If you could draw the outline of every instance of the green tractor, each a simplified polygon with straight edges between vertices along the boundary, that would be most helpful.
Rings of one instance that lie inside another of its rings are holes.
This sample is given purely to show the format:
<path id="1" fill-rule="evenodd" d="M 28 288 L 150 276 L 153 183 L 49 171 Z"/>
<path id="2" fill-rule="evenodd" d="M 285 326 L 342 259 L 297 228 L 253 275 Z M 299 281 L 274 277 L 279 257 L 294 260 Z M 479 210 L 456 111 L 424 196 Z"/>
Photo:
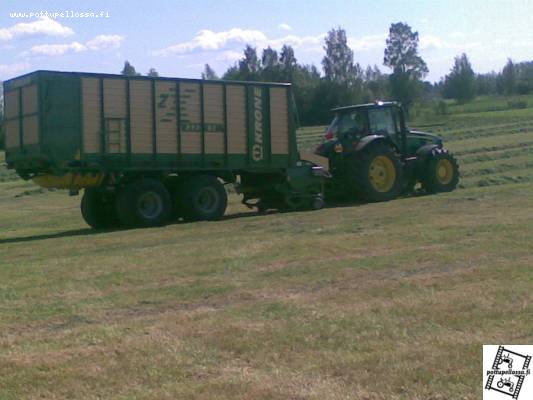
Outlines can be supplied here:
<path id="1" fill-rule="evenodd" d="M 366 201 L 386 201 L 414 191 L 418 188 L 428 193 L 447 192 L 454 190 L 458 184 L 459 174 L 457 161 L 443 146 L 441 138 L 433 134 L 410 130 L 406 126 L 403 109 L 398 102 L 377 102 L 376 103 L 344 107 L 334 109 L 335 116 L 326 133 L 322 144 L 317 147 L 315 154 L 325 157 L 329 160 L 330 172 L 332 176 L 326 187 L 327 197 L 347 200 L 360 199 Z"/>

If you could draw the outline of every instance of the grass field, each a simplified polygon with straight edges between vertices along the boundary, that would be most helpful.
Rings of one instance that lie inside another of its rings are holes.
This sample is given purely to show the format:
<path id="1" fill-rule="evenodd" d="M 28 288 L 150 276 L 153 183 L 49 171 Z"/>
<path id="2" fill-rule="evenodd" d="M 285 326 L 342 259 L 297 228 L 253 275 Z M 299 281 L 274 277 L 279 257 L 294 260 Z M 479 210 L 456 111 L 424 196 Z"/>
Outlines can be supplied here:
<path id="1" fill-rule="evenodd" d="M 450 194 L 405 198 L 385 203 L 323 209 L 319 211 L 256 215 L 243 208 L 233 196 L 224 221 L 170 225 L 162 228 L 103 232 L 90 231 L 79 216 L 79 199 L 61 191 L 47 192 L 18 179 L 12 172 L 0 169 L 0 398 L 97 399 L 481 399 L 482 384 L 482 344 L 533 344 L 533 259 L 531 243 L 533 229 L 533 112 L 525 110 L 451 116 L 438 130 L 459 159 L 463 176 L 460 189 Z M 321 133 L 321 127 L 300 130 L 300 143 L 310 147 Z"/>

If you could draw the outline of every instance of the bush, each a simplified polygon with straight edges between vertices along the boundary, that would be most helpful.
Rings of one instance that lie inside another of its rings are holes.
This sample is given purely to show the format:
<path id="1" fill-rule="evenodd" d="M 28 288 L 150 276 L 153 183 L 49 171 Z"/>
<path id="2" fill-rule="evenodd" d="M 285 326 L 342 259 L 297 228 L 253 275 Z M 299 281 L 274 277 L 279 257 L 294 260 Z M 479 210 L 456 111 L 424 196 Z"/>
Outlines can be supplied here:
<path id="1" fill-rule="evenodd" d="M 448 115 L 449 113 L 448 104 L 443 100 L 441 100 L 433 104 L 433 110 L 436 115 Z"/>
<path id="2" fill-rule="evenodd" d="M 508 107 L 511 109 L 524 109 L 528 107 L 528 104 L 526 100 L 509 100 L 507 103 Z"/>

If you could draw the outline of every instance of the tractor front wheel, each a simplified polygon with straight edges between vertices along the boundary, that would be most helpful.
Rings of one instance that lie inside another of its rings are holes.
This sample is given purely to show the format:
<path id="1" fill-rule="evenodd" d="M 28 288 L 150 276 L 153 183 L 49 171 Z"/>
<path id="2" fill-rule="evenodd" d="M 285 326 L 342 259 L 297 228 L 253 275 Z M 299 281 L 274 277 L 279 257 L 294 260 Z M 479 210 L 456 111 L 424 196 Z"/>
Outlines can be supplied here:
<path id="1" fill-rule="evenodd" d="M 426 162 L 422 178 L 422 186 L 427 193 L 448 192 L 453 191 L 457 186 L 459 179 L 459 173 L 457 161 L 452 155 L 445 150 L 440 151 L 442 152 L 434 152 Z"/>

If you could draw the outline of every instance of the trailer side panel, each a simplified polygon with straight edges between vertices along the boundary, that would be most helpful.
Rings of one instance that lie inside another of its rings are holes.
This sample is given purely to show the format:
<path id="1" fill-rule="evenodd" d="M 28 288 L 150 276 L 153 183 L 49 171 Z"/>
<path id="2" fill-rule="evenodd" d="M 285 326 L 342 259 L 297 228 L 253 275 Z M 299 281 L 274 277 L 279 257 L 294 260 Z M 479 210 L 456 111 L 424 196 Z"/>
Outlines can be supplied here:
<path id="1" fill-rule="evenodd" d="M 75 169 L 89 172 L 157 170 L 175 172 L 191 170 L 227 170 L 273 171 L 293 166 L 297 158 L 293 144 L 292 112 L 289 102 L 290 85 L 253 82 L 214 81 L 172 78 L 128 77 L 119 75 L 38 71 L 5 82 L 5 116 L 7 159 L 18 170 L 22 161 L 34 164 L 23 166 L 26 172 L 63 174 Z"/>

